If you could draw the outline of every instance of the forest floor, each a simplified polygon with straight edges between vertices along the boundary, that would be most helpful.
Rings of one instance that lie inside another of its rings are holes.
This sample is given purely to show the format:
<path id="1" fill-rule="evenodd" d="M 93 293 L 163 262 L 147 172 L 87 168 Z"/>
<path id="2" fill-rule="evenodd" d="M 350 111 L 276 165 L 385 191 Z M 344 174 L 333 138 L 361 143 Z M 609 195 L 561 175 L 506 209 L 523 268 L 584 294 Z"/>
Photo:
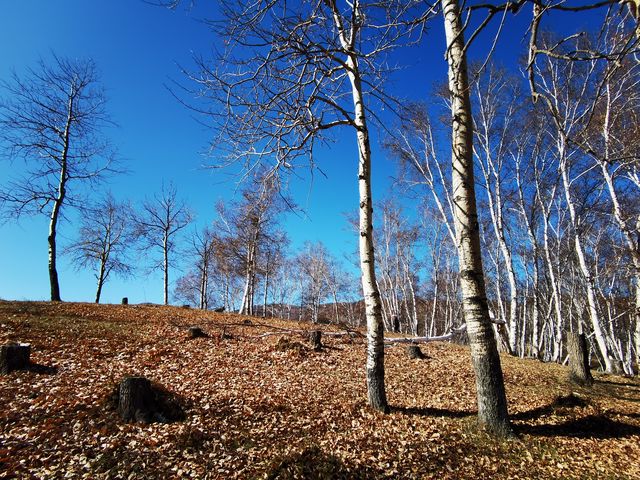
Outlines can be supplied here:
<path id="1" fill-rule="evenodd" d="M 252 325 L 243 325 L 245 317 L 172 307 L 0 301 L 0 345 L 12 340 L 31 343 L 33 368 L 0 376 L 0 478 L 161 478 L 368 478 L 545 478 L 640 478 L 640 383 L 635 379 L 595 374 L 596 384 L 589 390 L 569 384 L 564 366 L 502 356 L 510 415 L 517 438 L 497 441 L 475 428 L 475 385 L 467 347 L 437 342 L 421 347 L 430 359 L 410 360 L 401 345 L 386 349 L 387 392 L 392 411 L 386 415 L 367 409 L 364 371 L 365 346 L 363 337 L 323 337 L 324 351 L 314 352 L 302 336 L 286 334 L 287 329 L 308 329 L 311 325 L 251 318 Z M 127 375 L 143 375 L 177 395 L 185 409 L 186 419 L 172 423 L 123 423 L 109 400 L 120 379 Z M 208 338 L 188 339 L 187 326 L 198 325 L 211 334 Z"/>

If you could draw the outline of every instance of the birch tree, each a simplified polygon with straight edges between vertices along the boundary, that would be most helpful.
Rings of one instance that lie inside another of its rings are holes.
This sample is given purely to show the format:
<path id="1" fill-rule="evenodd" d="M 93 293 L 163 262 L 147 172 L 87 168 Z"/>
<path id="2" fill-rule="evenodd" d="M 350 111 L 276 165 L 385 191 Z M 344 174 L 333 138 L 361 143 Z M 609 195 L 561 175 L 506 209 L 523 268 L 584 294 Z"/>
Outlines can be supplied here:
<path id="1" fill-rule="evenodd" d="M 111 124 L 106 111 L 106 98 L 100 85 L 96 66 L 92 60 L 72 60 L 54 56 L 50 63 L 41 60 L 36 68 L 28 69 L 22 77 L 14 73 L 9 80 L 0 82 L 3 97 L 0 101 L 0 140 L 6 149 L 6 156 L 11 159 L 24 161 L 25 167 L 23 174 L 6 180 L 0 191 L 0 206 L 7 215 L 17 218 L 26 215 L 46 215 L 49 221 L 47 241 L 48 249 L 48 268 L 51 301 L 61 301 L 57 262 L 58 258 L 58 233 L 60 222 L 69 208 L 79 208 L 86 203 L 83 193 L 88 192 L 86 188 L 102 179 L 104 175 L 113 172 L 114 151 L 104 137 L 104 129 Z"/>
<path id="2" fill-rule="evenodd" d="M 80 269 L 90 268 L 95 270 L 94 276 L 97 282 L 95 302 L 99 304 L 104 285 L 114 274 L 123 277 L 131 275 L 133 268 L 130 252 L 134 245 L 135 240 L 132 221 L 133 211 L 127 203 L 117 202 L 113 196 L 109 194 L 92 208 L 86 209 L 83 213 L 77 239 L 68 247 L 67 251 L 71 256 L 73 263 Z"/>
<path id="3" fill-rule="evenodd" d="M 398 1 L 368 3 L 359 1 L 340 3 L 335 0 L 317 0 L 298 3 L 261 1 L 248 3 L 229 0 L 221 2 L 222 21 L 214 26 L 227 46 L 224 56 L 211 65 L 201 62 L 203 69 L 190 77 L 201 87 L 200 96 L 214 100 L 211 111 L 222 140 L 216 144 L 231 146 L 229 161 L 243 160 L 246 168 L 251 170 L 258 163 L 269 164 L 271 172 L 292 171 L 305 158 L 314 167 L 314 148 L 336 127 L 351 128 L 357 145 L 356 167 L 359 190 L 359 229 L 360 263 L 367 315 L 368 345 L 366 366 L 369 403 L 374 409 L 388 411 L 384 382 L 384 351 L 380 296 L 377 286 L 373 252 L 371 172 L 372 164 L 370 120 L 377 118 L 371 107 L 374 103 L 392 105 L 381 86 L 384 75 L 383 56 L 400 42 L 409 30 L 400 22 L 403 17 L 413 18 L 413 8 L 419 3 Z"/>
<path id="4" fill-rule="evenodd" d="M 141 251 L 152 256 L 153 263 L 151 268 L 161 270 L 163 277 L 163 301 L 166 306 L 169 302 L 169 273 L 174 261 L 172 256 L 176 253 L 178 234 L 190 224 L 193 218 L 192 213 L 185 203 L 178 198 L 176 187 L 172 183 L 168 186 L 163 186 L 161 192 L 143 203 L 141 211 L 135 216 L 136 234 L 139 239 Z"/>
<path id="5" fill-rule="evenodd" d="M 442 0 L 441 7 L 444 20 L 447 49 L 445 57 L 448 64 L 448 83 L 451 100 L 452 136 L 452 193 L 454 208 L 454 221 L 459 264 L 463 311 L 470 343 L 472 363 L 475 371 L 478 406 L 478 423 L 497 435 L 508 435 L 511 431 L 508 418 L 507 403 L 501 366 L 493 330 L 489 316 L 480 247 L 480 235 L 477 215 L 473 158 L 473 127 L 463 25 L 460 9 L 457 0 Z"/>
<path id="6" fill-rule="evenodd" d="M 473 96 L 476 102 L 474 151 L 483 174 L 486 197 L 494 235 L 506 272 L 509 288 L 509 307 L 506 322 L 508 326 L 508 350 L 513 354 L 517 354 L 518 324 L 518 285 L 515 272 L 514 243 L 507 240 L 509 220 L 508 216 L 509 178 L 513 177 L 510 171 L 509 154 L 514 136 L 517 107 L 515 99 L 519 97 L 517 88 L 509 88 L 511 82 L 505 78 L 505 73 L 491 65 L 473 85 Z"/>

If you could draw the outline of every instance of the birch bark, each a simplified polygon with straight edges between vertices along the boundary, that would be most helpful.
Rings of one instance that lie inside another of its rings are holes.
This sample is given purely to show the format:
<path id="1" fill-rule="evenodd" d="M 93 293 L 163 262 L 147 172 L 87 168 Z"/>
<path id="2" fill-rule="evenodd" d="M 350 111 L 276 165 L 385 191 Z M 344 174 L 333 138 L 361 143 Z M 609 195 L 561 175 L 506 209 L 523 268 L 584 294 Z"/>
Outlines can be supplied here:
<path id="1" fill-rule="evenodd" d="M 507 435 L 511 434 L 503 376 L 495 339 L 489 316 L 482 265 L 474 183 L 473 155 L 472 148 L 473 130 L 462 22 L 457 0 L 442 0 L 442 6 L 447 44 L 448 80 L 450 93 L 453 124 L 452 131 L 452 142 L 454 221 L 456 233 L 464 317 L 466 321 L 472 360 L 475 372 L 478 404 L 478 422 L 494 434 Z"/>

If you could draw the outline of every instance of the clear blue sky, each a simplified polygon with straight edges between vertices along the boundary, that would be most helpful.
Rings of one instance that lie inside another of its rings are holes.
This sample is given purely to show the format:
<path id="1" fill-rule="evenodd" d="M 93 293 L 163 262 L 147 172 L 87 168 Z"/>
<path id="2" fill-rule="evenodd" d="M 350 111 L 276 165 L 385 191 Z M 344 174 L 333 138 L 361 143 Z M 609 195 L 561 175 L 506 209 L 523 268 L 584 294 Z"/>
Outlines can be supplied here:
<path id="1" fill-rule="evenodd" d="M 174 181 L 179 193 L 196 212 L 198 225 L 209 223 L 214 217 L 213 206 L 216 201 L 233 197 L 236 186 L 232 176 L 200 167 L 212 161 L 200 153 L 206 150 L 211 134 L 192 118 L 192 114 L 175 100 L 164 86 L 173 79 L 182 80 L 177 64 L 190 67 L 193 53 L 207 54 L 216 38 L 197 18 L 210 17 L 211 1 L 196 2 L 196 9 L 172 11 L 147 4 L 140 0 L 23 0 L 0 0 L 0 46 L 0 78 L 6 78 L 12 70 L 21 71 L 54 52 L 59 56 L 91 58 L 97 63 L 108 98 L 108 110 L 119 127 L 108 133 L 131 174 L 113 178 L 107 186 L 120 199 L 129 199 L 136 203 L 160 190 L 162 182 Z M 338 257 L 355 251 L 356 239 L 341 214 L 355 211 L 357 205 L 356 146 L 351 131 L 337 134 L 337 143 L 316 158 L 328 176 L 315 175 L 312 188 L 308 178 L 291 181 L 296 202 L 306 210 L 307 216 L 289 215 L 284 223 L 295 249 L 307 240 L 322 240 Z M 49 294 L 46 235 L 48 220 L 44 217 L 35 217 L 0 225 L 0 299 L 47 299 Z M 433 82 L 445 80 L 444 41 L 439 20 L 435 21 L 422 47 L 398 53 L 393 60 L 407 68 L 395 79 L 394 88 L 413 98 L 426 100 Z M 139 275 L 125 282 L 112 277 L 103 291 L 103 302 L 119 302 L 124 295 L 133 302 L 160 302 L 163 296 L 160 275 L 146 276 L 140 271 Z M 95 287 L 92 272 L 76 272 L 62 255 L 59 270 L 62 299 L 70 301 L 92 301 Z M 393 164 L 379 147 L 379 137 L 374 136 L 374 198 L 379 200 L 386 195 L 394 172 Z M 512 57 L 525 32 L 520 29 L 507 46 L 498 49 L 498 57 Z M 61 224 L 60 235 L 63 244 L 75 236 L 77 225 L 72 221 Z M 6 178 L 12 166 L 4 158 L 0 162 L 0 182 Z M 180 272 L 172 271 L 174 281 Z M 511 28 L 519 30 L 518 21 Z"/>

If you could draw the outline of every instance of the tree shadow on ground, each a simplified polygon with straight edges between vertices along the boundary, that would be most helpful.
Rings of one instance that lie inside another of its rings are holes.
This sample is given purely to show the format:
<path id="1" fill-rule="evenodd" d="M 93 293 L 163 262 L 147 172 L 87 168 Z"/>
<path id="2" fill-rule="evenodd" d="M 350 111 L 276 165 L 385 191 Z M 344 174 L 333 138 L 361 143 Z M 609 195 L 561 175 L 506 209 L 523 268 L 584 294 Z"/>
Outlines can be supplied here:
<path id="1" fill-rule="evenodd" d="M 415 407 L 391 406 L 391 412 L 407 414 L 410 415 L 436 417 L 457 418 L 463 418 L 476 415 L 476 412 L 462 411 L 429 407 Z"/>
<path id="2" fill-rule="evenodd" d="M 551 404 L 524 412 L 511 415 L 511 420 L 516 421 L 540 420 L 549 417 L 555 423 L 539 423 L 533 424 L 529 423 L 515 424 L 514 429 L 516 433 L 536 436 L 551 437 L 558 436 L 580 438 L 595 438 L 599 439 L 616 438 L 622 438 L 634 435 L 640 435 L 640 426 L 615 420 L 604 414 L 578 416 L 581 409 L 589 406 L 589 400 L 572 394 L 557 397 Z M 557 420 L 566 417 L 565 421 L 557 422 Z"/>
<path id="3" fill-rule="evenodd" d="M 636 435 L 640 435 L 640 426 L 629 424 L 608 418 L 606 415 L 600 415 L 591 415 L 557 424 L 545 424 L 533 425 L 525 424 L 515 426 L 515 430 L 519 434 L 547 437 L 563 436 L 564 437 L 606 439 L 618 439 Z"/>
<path id="4" fill-rule="evenodd" d="M 571 394 L 564 396 L 558 396 L 553 402 L 548 405 L 540 407 L 527 411 L 514 414 L 510 416 L 511 420 L 530 420 L 539 418 L 545 416 L 555 414 L 562 410 L 587 407 L 589 404 L 586 400 L 571 393 Z"/>
<path id="5" fill-rule="evenodd" d="M 619 400 L 623 400 L 638 403 L 640 403 L 640 388 L 637 384 L 620 382 L 609 380 L 603 380 L 599 379 L 595 381 L 594 386 L 597 393 L 604 393 L 604 394 L 615 398 Z"/>
<path id="6" fill-rule="evenodd" d="M 382 473 L 370 468 L 362 466 L 349 466 L 337 457 L 326 453 L 316 446 L 312 446 L 299 453 L 274 460 L 272 468 L 266 472 L 266 479 L 271 480 L 280 479 L 284 480 L 289 479 L 298 479 L 302 478 L 311 480 L 320 479 L 371 479 L 383 477 Z"/>
<path id="7" fill-rule="evenodd" d="M 31 362 L 26 369 L 27 371 L 32 372 L 37 374 L 48 375 L 54 375 L 58 373 L 58 367 L 54 365 L 54 366 L 45 365 Z"/>

